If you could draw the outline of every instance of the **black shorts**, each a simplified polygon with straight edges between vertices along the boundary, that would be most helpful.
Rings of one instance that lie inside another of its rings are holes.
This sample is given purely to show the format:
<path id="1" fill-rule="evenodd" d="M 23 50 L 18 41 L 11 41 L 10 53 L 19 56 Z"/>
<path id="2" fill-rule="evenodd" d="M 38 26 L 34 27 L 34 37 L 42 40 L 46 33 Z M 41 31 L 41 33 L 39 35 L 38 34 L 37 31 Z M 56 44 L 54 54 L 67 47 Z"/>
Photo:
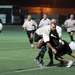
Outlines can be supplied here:
<path id="1" fill-rule="evenodd" d="M 27 35 L 30 39 L 30 34 L 33 33 L 34 35 L 35 30 L 28 31 L 27 29 Z"/>
<path id="2" fill-rule="evenodd" d="M 36 33 L 34 35 L 34 41 L 37 42 L 42 38 L 41 36 Z"/>
<path id="3" fill-rule="evenodd" d="M 64 45 L 59 44 L 59 46 L 57 46 L 56 51 L 57 49 L 57 53 L 55 55 L 60 57 L 66 54 L 71 55 L 72 51 L 67 42 L 63 40 L 64 41 Z"/>

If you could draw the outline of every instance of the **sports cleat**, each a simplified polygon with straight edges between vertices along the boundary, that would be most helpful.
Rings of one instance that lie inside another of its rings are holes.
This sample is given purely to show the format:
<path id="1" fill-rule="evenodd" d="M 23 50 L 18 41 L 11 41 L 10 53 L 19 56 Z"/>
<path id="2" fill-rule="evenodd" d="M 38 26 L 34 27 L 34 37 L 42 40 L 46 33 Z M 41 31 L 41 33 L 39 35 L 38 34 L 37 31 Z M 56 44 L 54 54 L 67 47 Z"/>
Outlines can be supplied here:
<path id="1" fill-rule="evenodd" d="M 54 66 L 54 63 L 53 62 L 49 62 L 47 65 L 47 67 Z"/>
<path id="2" fill-rule="evenodd" d="M 67 65 L 66 67 L 69 68 L 73 65 L 73 61 L 70 60 Z"/>
<path id="3" fill-rule="evenodd" d="M 41 64 L 40 62 L 36 57 L 34 60 L 41 69 L 45 68 L 43 61 Z"/>
<path id="4" fill-rule="evenodd" d="M 44 63 L 40 63 L 38 66 L 42 69 L 45 68 Z"/>
<path id="5" fill-rule="evenodd" d="M 40 64 L 39 60 L 36 58 L 34 58 L 34 60 L 37 64 L 38 66 Z"/>

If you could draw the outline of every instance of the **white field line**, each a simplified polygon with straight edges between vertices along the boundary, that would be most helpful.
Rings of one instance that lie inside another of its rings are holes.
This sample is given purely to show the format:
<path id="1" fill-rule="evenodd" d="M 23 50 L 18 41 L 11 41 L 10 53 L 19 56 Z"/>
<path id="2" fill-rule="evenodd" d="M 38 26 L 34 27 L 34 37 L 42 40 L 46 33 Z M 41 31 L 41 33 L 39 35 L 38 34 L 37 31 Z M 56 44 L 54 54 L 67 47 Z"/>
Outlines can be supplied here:
<path id="1" fill-rule="evenodd" d="M 51 68 L 55 68 L 53 67 L 46 67 L 44 68 L 36 68 L 30 69 L 20 70 L 7 72 L 0 73 L 0 75 L 9 74 L 16 73 L 27 72 L 33 71 L 46 69 Z M 55 65 L 55 67 L 56 67 L 56 66 Z"/>
<path id="2" fill-rule="evenodd" d="M 51 67 L 39 68 L 26 69 L 13 71 L 5 72 L 0 73 L 0 75 L 10 74 L 17 73 L 27 72 L 40 70 L 52 68 L 56 68 L 58 66 L 51 66 Z M 72 65 L 75 65 L 75 61 L 74 64 Z"/>

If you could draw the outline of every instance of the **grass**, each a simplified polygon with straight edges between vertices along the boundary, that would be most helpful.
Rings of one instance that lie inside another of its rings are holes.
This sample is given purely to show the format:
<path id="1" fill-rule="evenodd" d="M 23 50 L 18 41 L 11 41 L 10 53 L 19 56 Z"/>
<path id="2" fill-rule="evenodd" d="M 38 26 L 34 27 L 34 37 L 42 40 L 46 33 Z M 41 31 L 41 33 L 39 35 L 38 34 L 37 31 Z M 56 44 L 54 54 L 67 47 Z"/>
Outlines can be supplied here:
<path id="1" fill-rule="evenodd" d="M 14 30 L 16 31 L 11 30 L 9 31 L 10 30 L 6 31 L 7 30 L 3 31 L 0 35 L 0 75 L 51 75 L 49 74 L 54 75 L 74 75 L 75 70 L 75 66 L 70 67 L 72 68 L 60 67 L 54 66 L 49 68 L 43 69 L 39 70 L 41 69 L 37 69 L 39 68 L 36 64 L 33 59 L 35 58 L 40 50 L 37 50 L 31 49 L 27 36 L 25 32 L 21 30 L 16 30 L 18 31 Z M 68 41 L 70 41 L 70 39 L 67 33 L 63 32 L 63 36 L 62 38 Z M 49 59 L 47 52 L 46 52 L 44 60 L 46 66 L 47 63 L 48 65 Z M 71 59 L 75 61 L 75 59 L 70 57 L 67 55 L 63 56 L 68 59 Z M 56 64 L 60 63 L 54 59 L 55 64 Z M 33 70 L 36 69 L 38 70 Z M 14 72 L 17 71 L 19 72 Z M 31 71 L 28 71 L 29 70 Z"/>

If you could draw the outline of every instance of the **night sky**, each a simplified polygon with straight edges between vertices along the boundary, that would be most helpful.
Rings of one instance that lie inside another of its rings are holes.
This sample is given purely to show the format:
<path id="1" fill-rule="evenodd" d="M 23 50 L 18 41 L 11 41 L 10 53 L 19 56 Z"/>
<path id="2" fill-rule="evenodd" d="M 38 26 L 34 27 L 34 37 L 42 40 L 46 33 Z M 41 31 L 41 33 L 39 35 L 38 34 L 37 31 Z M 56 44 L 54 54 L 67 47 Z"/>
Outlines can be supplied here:
<path id="1" fill-rule="evenodd" d="M 0 5 L 11 5 L 24 6 L 46 6 L 60 8 L 75 8 L 75 0 L 0 0 Z"/>

